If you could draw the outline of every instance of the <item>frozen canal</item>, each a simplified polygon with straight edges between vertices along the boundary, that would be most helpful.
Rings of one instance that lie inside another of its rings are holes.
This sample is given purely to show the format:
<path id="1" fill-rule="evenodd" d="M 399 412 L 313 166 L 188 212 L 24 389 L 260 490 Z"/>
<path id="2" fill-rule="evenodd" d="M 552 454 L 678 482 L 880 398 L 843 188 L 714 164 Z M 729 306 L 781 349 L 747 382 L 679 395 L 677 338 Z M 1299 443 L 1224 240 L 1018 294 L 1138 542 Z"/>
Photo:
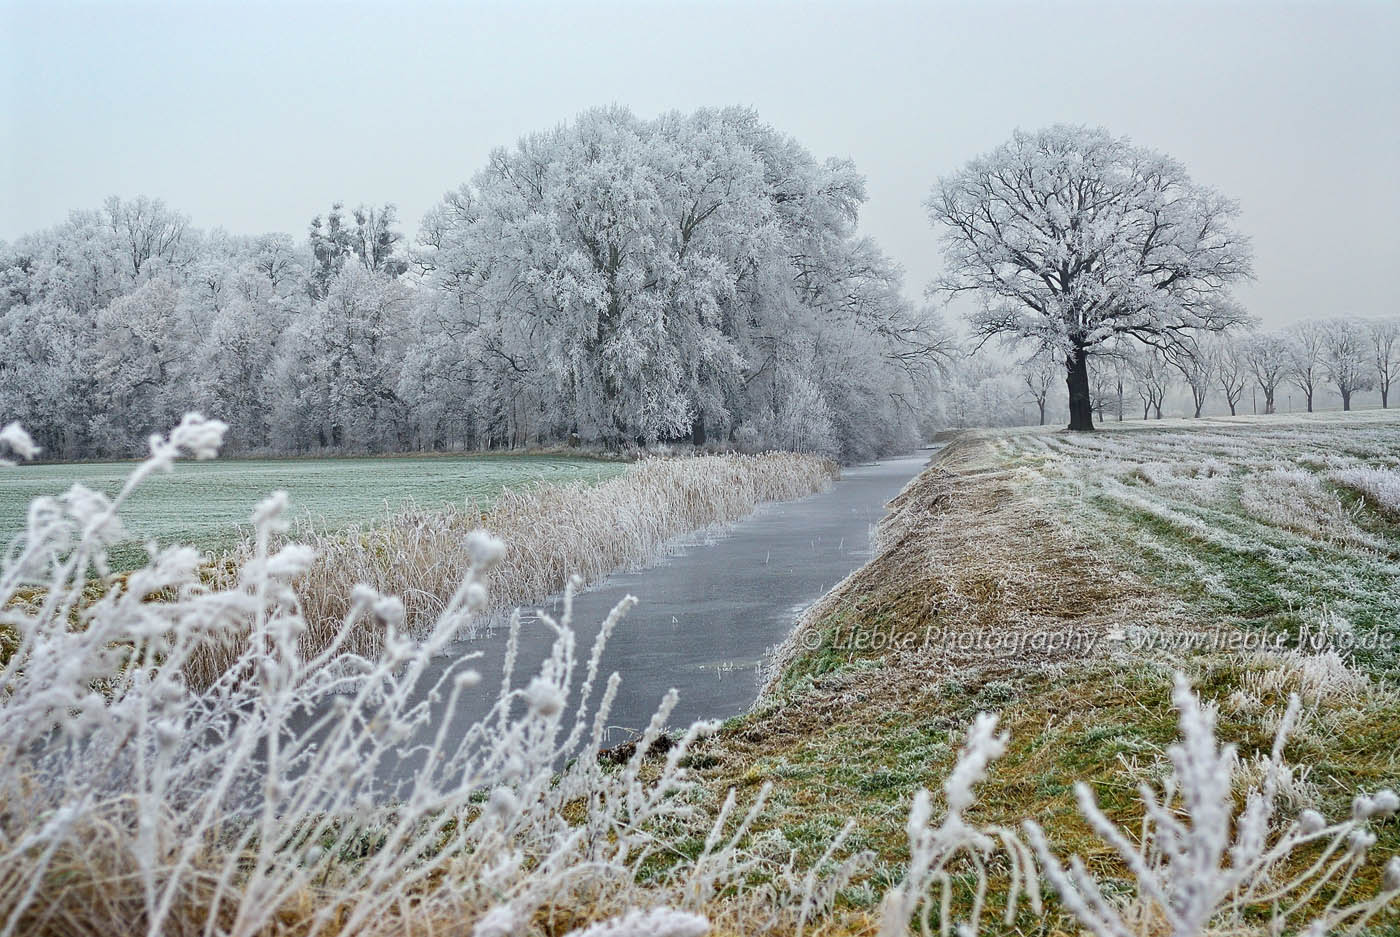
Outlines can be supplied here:
<path id="1" fill-rule="evenodd" d="M 573 621 L 581 658 L 586 659 L 602 619 L 629 593 L 640 601 L 617 627 L 604 654 L 599 682 L 617 670 L 623 681 L 609 720 L 608 743 L 619 742 L 646 726 L 668 688 L 676 688 L 681 696 L 670 725 L 683 727 L 698 719 L 726 718 L 745 711 L 759 690 L 759 669 L 765 655 L 789 633 L 799 612 L 869 558 L 872 528 L 885 513 L 885 505 L 926 463 L 932 453 L 926 449 L 913 456 L 848 467 L 829 491 L 796 501 L 766 504 L 745 520 L 705 538 L 692 539 L 679 552 L 645 569 L 614 575 L 575 597 Z M 462 725 L 483 714 L 495 699 L 506 636 L 503 628 L 460 642 L 460 652 L 480 651 L 485 656 L 472 665 L 484 675 L 479 700 L 463 700 L 458 704 L 481 712 L 458 712 Z M 521 686 L 549 652 L 554 634 L 529 613 L 524 621 L 514 683 Z"/>

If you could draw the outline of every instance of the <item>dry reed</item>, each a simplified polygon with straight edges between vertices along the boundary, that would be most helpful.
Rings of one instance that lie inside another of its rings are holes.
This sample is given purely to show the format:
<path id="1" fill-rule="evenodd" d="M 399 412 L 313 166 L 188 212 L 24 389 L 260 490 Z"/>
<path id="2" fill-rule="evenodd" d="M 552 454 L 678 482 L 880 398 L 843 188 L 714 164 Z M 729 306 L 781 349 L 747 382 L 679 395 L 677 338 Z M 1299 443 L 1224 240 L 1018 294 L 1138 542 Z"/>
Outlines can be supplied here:
<path id="1" fill-rule="evenodd" d="M 681 535 L 741 520 L 763 503 L 795 499 L 825 490 L 840 473 L 829 459 L 797 453 L 771 452 L 753 455 L 733 454 L 644 459 L 620 476 L 598 484 L 531 485 L 503 491 L 488 508 L 470 501 L 461 506 L 407 509 L 374 524 L 323 533 L 304 525 L 289 538 L 314 549 L 317 558 L 295 585 L 308 628 L 302 637 L 302 653 L 313 658 L 338 637 L 344 650 L 374 656 L 382 647 L 385 621 L 367 615 L 348 640 L 340 631 L 358 584 L 401 597 L 408 630 L 419 630 L 435 621 L 461 582 L 469 563 L 466 535 L 481 528 L 499 532 L 507 546 L 506 557 L 484 581 L 494 610 L 542 600 L 562 590 L 572 575 L 587 585 L 621 569 L 634 568 L 661 556 Z M 209 685 L 240 652 L 234 643 L 214 646 L 191 662 L 190 679 L 197 685 Z M 220 560 L 221 574 L 233 577 L 246 562 L 252 545 L 246 544 Z"/>

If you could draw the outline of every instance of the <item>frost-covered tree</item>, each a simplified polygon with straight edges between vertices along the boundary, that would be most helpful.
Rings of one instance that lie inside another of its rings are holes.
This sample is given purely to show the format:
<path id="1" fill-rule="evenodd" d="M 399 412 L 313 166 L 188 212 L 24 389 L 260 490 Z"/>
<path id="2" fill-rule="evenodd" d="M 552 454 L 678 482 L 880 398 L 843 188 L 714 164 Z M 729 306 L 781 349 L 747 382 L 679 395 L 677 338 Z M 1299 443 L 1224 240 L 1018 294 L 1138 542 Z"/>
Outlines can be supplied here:
<path id="1" fill-rule="evenodd" d="M 1191 395 L 1194 419 L 1201 416 L 1211 386 L 1215 379 L 1218 369 L 1217 361 L 1212 349 L 1204 342 L 1192 340 L 1173 343 L 1163 349 L 1164 358 L 1182 375 Z"/>
<path id="2" fill-rule="evenodd" d="M 398 222 L 396 205 L 386 204 L 379 208 L 363 204 L 352 210 L 350 220 L 345 219 L 343 202 L 335 202 L 323 220 L 319 214 L 309 224 L 308 239 L 315 263 L 311 286 L 314 296 L 324 296 L 332 280 L 342 269 L 347 258 L 354 258 L 369 272 L 398 276 L 407 269 L 407 261 L 398 254 L 404 238 L 394 227 Z"/>
<path id="3" fill-rule="evenodd" d="M 1400 318 L 1391 317 L 1368 320 L 1365 326 L 1374 360 L 1376 375 L 1376 386 L 1380 394 L 1382 408 L 1387 408 L 1390 388 L 1396 376 L 1397 366 L 1400 366 L 1400 355 L 1396 346 L 1400 343 Z"/>
<path id="4" fill-rule="evenodd" d="M 1022 364 L 1023 377 L 1031 397 L 1037 406 L 1039 414 L 1039 425 L 1046 425 L 1046 404 L 1050 390 L 1059 379 L 1062 366 L 1056 359 L 1044 354 L 1038 354 L 1026 359 Z"/>
<path id="5" fill-rule="evenodd" d="M 974 293 L 983 305 L 971 318 L 976 334 L 1024 339 L 1065 358 L 1072 430 L 1092 430 L 1088 356 L 1096 346 L 1122 337 L 1164 347 L 1189 343 L 1196 333 L 1221 331 L 1248 321 L 1231 296 L 1230 286 L 1250 275 L 1250 245 L 1232 226 L 1238 206 L 1217 192 L 1193 182 L 1179 162 L 1098 129 L 1058 124 L 1035 133 L 1017 132 L 1008 142 L 938 182 L 926 204 L 933 222 L 942 227 L 947 274 L 938 283 L 944 296 Z"/>
<path id="6" fill-rule="evenodd" d="M 1143 420 L 1149 419 L 1149 412 L 1154 413 L 1156 419 L 1162 419 L 1162 407 L 1172 382 L 1170 367 L 1158 349 L 1148 347 L 1136 349 L 1129 362 L 1133 377 L 1136 392 L 1143 405 Z"/>
<path id="7" fill-rule="evenodd" d="M 178 398 L 188 384 L 186 370 L 190 363 L 198 327 L 179 289 L 165 279 L 155 278 L 114 301 L 97 315 L 94 343 L 88 348 L 90 373 L 94 386 L 91 432 L 94 442 L 105 452 L 123 452 L 133 438 L 142 438 L 161 427 L 178 421 L 185 402 Z"/>
<path id="8" fill-rule="evenodd" d="M 144 197 L 124 201 L 114 196 L 106 201 L 100 214 L 100 223 L 110 231 L 113 244 L 131 278 L 137 280 L 152 261 L 167 267 L 179 267 L 191 260 L 187 235 L 188 218 L 169 210 L 161 200 Z"/>
<path id="9" fill-rule="evenodd" d="M 1292 326 L 1288 331 L 1289 365 L 1288 379 L 1305 394 L 1307 412 L 1313 412 L 1314 396 L 1317 386 L 1324 377 L 1325 330 L 1322 324 L 1315 320 L 1306 320 Z"/>
<path id="10" fill-rule="evenodd" d="M 1244 361 L 1249 373 L 1265 397 L 1265 414 L 1275 413 L 1275 399 L 1277 389 L 1289 375 L 1292 361 L 1289 339 L 1278 333 L 1270 332 L 1251 334 L 1243 339 L 1242 350 Z"/>
<path id="11" fill-rule="evenodd" d="M 705 110 L 644 120 L 619 107 L 587 111 L 570 124 L 526 137 L 512 150 L 497 150 L 471 184 L 451 193 L 426 217 L 414 264 L 447 299 L 424 307 L 435 326 L 421 329 L 429 345 L 411 351 L 432 380 L 478 402 L 474 425 L 463 429 L 479 438 L 576 438 L 611 446 L 660 440 L 730 438 L 742 427 L 784 438 L 783 421 L 796 413 L 827 415 L 833 454 L 854 455 L 914 424 L 916 387 L 940 340 L 931 320 L 901 297 L 899 269 L 854 230 L 865 185 L 848 161 L 818 160 L 744 109 Z M 822 405 L 807 405 L 814 386 Z M 788 378 L 800 373 L 812 386 Z"/>
<path id="12" fill-rule="evenodd" d="M 1328 380 L 1335 385 L 1342 399 L 1344 411 L 1350 411 L 1353 395 L 1357 392 L 1371 389 L 1375 382 L 1374 366 L 1369 351 L 1369 339 L 1362 324 L 1355 320 L 1346 318 L 1337 318 L 1322 322 L 1322 362 Z"/>
<path id="13" fill-rule="evenodd" d="M 408 422 L 405 403 L 396 394 L 409 328 L 408 295 L 404 287 L 387 274 L 371 272 L 359 264 L 347 264 L 327 285 L 327 294 L 295 325 L 285 350 L 298 369 L 292 393 L 282 401 L 284 417 L 297 420 L 299 430 L 328 448 L 379 450 L 399 448 L 405 443 Z M 296 410 L 296 418 L 286 412 L 286 406 Z"/>
<path id="14" fill-rule="evenodd" d="M 1250 379 L 1247 348 L 1243 339 L 1228 338 L 1213 342 L 1210 351 L 1214 364 L 1214 376 L 1224 395 L 1232 416 L 1237 415 L 1237 408 Z"/>
<path id="15" fill-rule="evenodd" d="M 1091 394 L 1092 408 L 1102 422 L 1105 413 L 1113 413 L 1119 423 L 1124 419 L 1124 401 L 1127 388 L 1131 378 L 1130 357 L 1133 350 L 1123 342 L 1112 342 L 1099 346 L 1090 355 L 1093 365 L 1091 369 Z"/>

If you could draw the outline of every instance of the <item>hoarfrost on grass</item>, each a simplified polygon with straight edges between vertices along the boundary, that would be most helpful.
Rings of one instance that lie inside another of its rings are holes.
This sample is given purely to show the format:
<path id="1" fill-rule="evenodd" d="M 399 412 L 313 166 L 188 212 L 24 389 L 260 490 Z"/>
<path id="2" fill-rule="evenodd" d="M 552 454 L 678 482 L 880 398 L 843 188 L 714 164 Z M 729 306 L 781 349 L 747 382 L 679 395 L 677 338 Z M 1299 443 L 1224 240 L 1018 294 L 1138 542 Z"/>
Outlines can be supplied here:
<path id="1" fill-rule="evenodd" d="M 829 911 L 866 856 L 841 856 L 850 826 L 835 834 L 819 862 L 801 868 L 794 851 L 756 831 L 770 788 L 741 807 L 733 790 L 714 811 L 681 764 L 714 724 L 697 723 L 652 758 L 676 698 L 669 694 L 626 763 L 609 768 L 596 755 L 619 677 L 598 672 L 603 646 L 624 602 L 588 650 L 575 646 L 567 599 L 550 655 L 534 675 L 504 670 L 491 714 L 470 726 L 453 723 L 456 699 L 481 687 L 468 657 L 428 679 L 428 663 L 466 624 L 508 546 L 482 533 L 463 532 L 469 567 L 421 636 L 398 630 L 404 611 L 386 588 L 347 588 L 346 611 L 327 645 L 307 655 L 301 640 L 307 626 L 293 581 L 312 561 L 307 549 L 278 540 L 288 501 L 275 494 L 256 508 L 254 543 L 234 582 L 207 582 L 192 550 L 171 547 L 94 601 L 82 601 L 92 571 L 103 568 L 104 536 L 134 486 L 178 455 L 208 456 L 220 429 L 211 421 L 192 421 L 154 446 L 126 489 L 108 503 L 51 500 L 31 511 L 26 535 L 10 548 L 0 580 L 0 623 L 18 637 L 0 672 L 0 937 L 62 928 L 86 931 L 250 935 L 293 924 L 303 935 L 398 933 L 410 927 L 491 935 L 531 930 L 540 915 L 587 908 L 575 937 L 701 935 L 717 914 L 749 930 L 805 929 Z M 1282 753 L 1301 703 L 1290 704 L 1267 762 L 1253 762 L 1243 810 L 1232 799 L 1241 779 L 1232 750 L 1217 743 L 1213 713 L 1180 680 L 1175 691 L 1182 735 L 1160 789 L 1142 788 L 1147 833 L 1136 843 L 1100 811 L 1090 790 L 1081 788 L 1080 809 L 1131 872 L 1130 892 L 1093 876 L 1078 857 L 1063 864 L 1038 825 L 1019 831 L 975 821 L 976 790 L 1007 749 L 994 715 L 977 717 L 944 787 L 945 814 L 937 820 L 931 794 L 916 795 L 906 824 L 910 862 L 881 904 L 881 933 L 975 931 L 983 919 L 994 855 L 1011 871 L 1003 921 L 1015 921 L 1022 898 L 1038 916 L 1042 872 L 1081 924 L 1100 935 L 1138 935 L 1164 921 L 1180 937 L 1237 925 L 1259 907 L 1294 926 L 1354 931 L 1381 917 L 1400 895 L 1400 861 L 1385 859 L 1375 894 L 1358 894 L 1354 882 L 1400 802 L 1389 789 L 1360 793 L 1348 818 L 1331 822 L 1309 808 L 1287 821 L 1279 808 L 1290 797 Z M 203 686 L 187 680 L 187 663 L 211 643 L 234 642 L 228 666 Z M 385 640 L 376 654 L 345 653 L 342 645 L 366 615 L 382 620 Z M 419 757 L 424 767 L 387 799 L 375 772 L 381 762 Z M 1321 848 L 1322 859 L 1292 878 L 1281 873 L 1296 849 Z M 446 718 L 428 728 L 422 682 L 447 698 Z M 288 716 L 304 707 L 324 714 L 303 730 L 288 730 Z M 45 587 L 37 604 L 12 602 L 18 589 L 38 581 Z M 971 882 L 971 906 L 955 902 L 953 882 Z M 577 711 L 559 704 L 577 693 Z M 408 741 L 430 727 L 427 743 Z"/>

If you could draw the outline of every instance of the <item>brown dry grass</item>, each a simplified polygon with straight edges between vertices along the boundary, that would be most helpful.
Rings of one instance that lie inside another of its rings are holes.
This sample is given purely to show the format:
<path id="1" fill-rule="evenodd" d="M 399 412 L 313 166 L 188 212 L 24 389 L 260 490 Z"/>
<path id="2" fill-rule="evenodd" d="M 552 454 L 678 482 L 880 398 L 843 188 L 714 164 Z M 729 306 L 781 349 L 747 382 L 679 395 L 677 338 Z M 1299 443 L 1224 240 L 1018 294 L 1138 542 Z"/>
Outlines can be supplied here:
<path id="1" fill-rule="evenodd" d="M 845 663 L 868 657 L 845 636 L 864 631 L 913 641 L 916 647 L 895 647 L 884 652 L 889 677 L 912 671 L 927 675 L 932 667 L 942 672 L 988 664 L 987 654 L 942 639 L 967 634 L 1030 636 L 1037 633 L 1099 637 L 1126 625 L 1178 627 L 1183 623 L 1173 603 L 1163 603 L 1161 592 L 1130 572 L 1114 566 L 1064 523 L 1027 498 L 1014 470 L 996 467 L 998 458 L 991 438 L 972 435 L 953 442 L 935 464 L 915 479 L 890 504 L 890 511 L 876 533 L 876 555 L 808 610 L 776 657 L 769 692 L 831 662 L 829 651 L 846 647 Z M 1056 662 L 1045 648 L 1017 660 L 1020 668 L 1036 668 Z"/>
<path id="2" fill-rule="evenodd" d="M 503 609 L 541 600 L 563 589 L 571 575 L 587 583 L 656 558 L 675 538 L 693 531 L 739 521 L 764 502 L 801 498 L 827 488 L 839 474 L 838 466 L 828 459 L 793 452 L 642 459 L 618 477 L 596 484 L 536 485 L 502 491 L 488 511 L 475 506 L 402 511 L 374 525 L 326 534 L 295 530 L 288 538 L 315 548 L 317 559 L 295 585 L 308 628 L 301 640 L 303 655 L 314 656 L 338 640 L 354 588 L 361 583 L 402 599 L 408 630 L 430 627 L 459 587 L 469 565 L 466 535 L 484 527 L 506 541 L 506 558 L 488 574 L 486 585 L 493 608 Z M 234 644 L 214 645 L 190 667 L 192 684 L 204 687 L 226 670 L 242 648 Z M 343 651 L 371 655 L 379 652 L 385 632 L 384 623 L 364 615 L 341 645 Z M 247 547 L 223 559 L 217 568 L 230 578 L 249 556 Z"/>

